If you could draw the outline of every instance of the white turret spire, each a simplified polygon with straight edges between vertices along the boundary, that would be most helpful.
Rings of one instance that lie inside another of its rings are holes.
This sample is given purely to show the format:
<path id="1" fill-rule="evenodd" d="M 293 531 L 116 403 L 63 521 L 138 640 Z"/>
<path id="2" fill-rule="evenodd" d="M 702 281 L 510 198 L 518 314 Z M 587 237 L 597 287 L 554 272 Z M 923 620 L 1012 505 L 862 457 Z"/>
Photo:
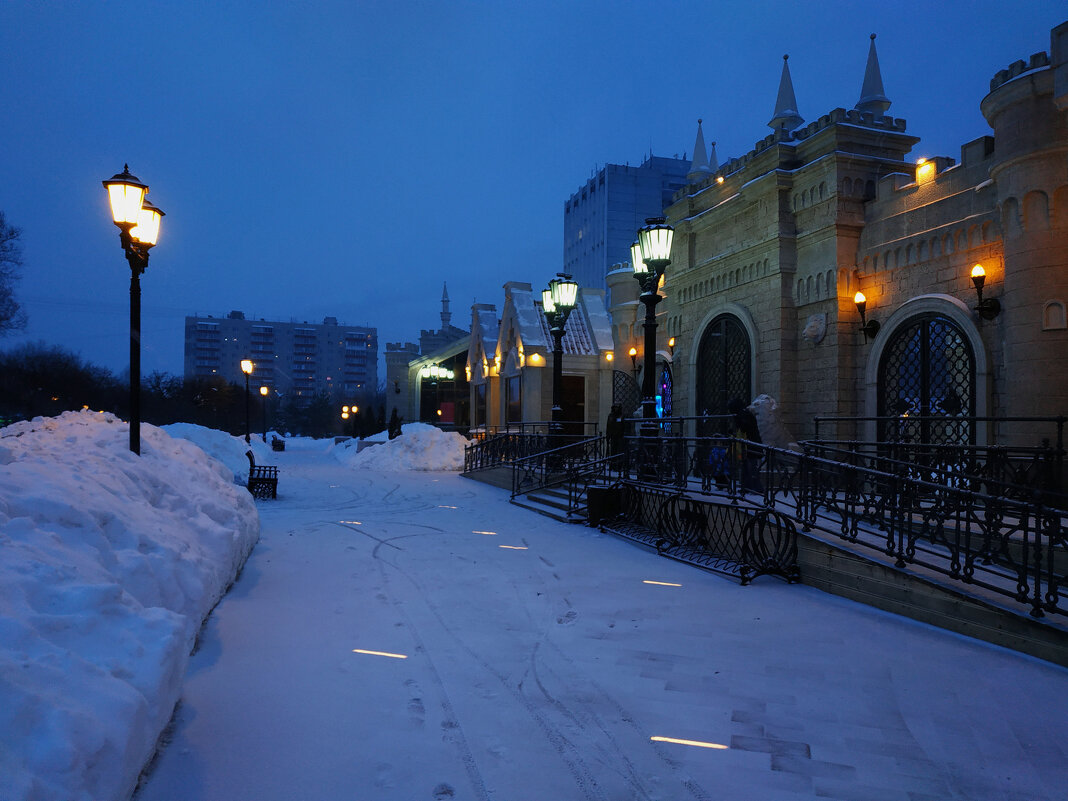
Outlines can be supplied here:
<path id="1" fill-rule="evenodd" d="M 891 105 L 891 101 L 885 95 L 878 58 L 875 45 L 876 34 L 872 33 L 870 37 L 870 45 L 860 98 L 855 107 L 859 111 L 873 113 L 876 117 L 883 116 Z"/>
<path id="2" fill-rule="evenodd" d="M 702 127 L 702 119 L 698 119 L 698 128 L 694 147 L 692 164 L 689 172 L 687 175 L 687 180 L 692 183 L 696 183 L 707 177 L 711 170 L 706 153 L 706 150 Z"/>
<path id="3" fill-rule="evenodd" d="M 449 310 L 449 298 L 447 292 L 447 285 L 443 282 L 442 308 L 441 317 L 443 331 L 448 330 L 450 326 L 451 317 L 451 313 Z"/>
<path id="4" fill-rule="evenodd" d="M 788 64 L 788 55 L 784 55 L 782 72 L 773 117 L 768 126 L 775 130 L 782 129 L 786 131 L 791 131 L 799 127 L 804 121 L 797 109 L 797 104 Z"/>

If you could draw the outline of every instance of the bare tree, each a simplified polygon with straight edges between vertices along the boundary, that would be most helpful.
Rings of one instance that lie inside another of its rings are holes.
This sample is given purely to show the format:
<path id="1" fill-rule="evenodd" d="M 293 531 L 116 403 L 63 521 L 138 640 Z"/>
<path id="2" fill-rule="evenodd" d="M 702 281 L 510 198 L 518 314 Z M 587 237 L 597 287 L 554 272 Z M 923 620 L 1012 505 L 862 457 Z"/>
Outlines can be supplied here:
<path id="1" fill-rule="evenodd" d="M 15 297 L 14 284 L 21 278 L 22 254 L 20 239 L 22 230 L 7 223 L 3 211 L 0 211 L 0 336 L 24 328 L 27 322 L 25 311 Z"/>

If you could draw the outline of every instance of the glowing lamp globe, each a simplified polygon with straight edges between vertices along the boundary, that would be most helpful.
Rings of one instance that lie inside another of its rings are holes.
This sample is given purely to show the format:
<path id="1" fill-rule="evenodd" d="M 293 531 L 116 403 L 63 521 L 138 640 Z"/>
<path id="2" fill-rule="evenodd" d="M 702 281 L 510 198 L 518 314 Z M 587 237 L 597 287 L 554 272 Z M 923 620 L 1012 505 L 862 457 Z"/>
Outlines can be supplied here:
<path id="1" fill-rule="evenodd" d="M 670 257 L 674 231 L 672 227 L 666 224 L 663 217 L 648 218 L 644 227 L 639 230 L 638 237 L 643 261 L 660 273 L 670 261 Z"/>
<path id="2" fill-rule="evenodd" d="M 141 209 L 148 187 L 129 172 L 128 165 L 124 165 L 124 171 L 101 183 L 107 189 L 113 221 L 117 226 L 134 226 L 138 224 Z"/>
<path id="3" fill-rule="evenodd" d="M 157 243 L 162 215 L 165 216 L 163 212 L 146 199 L 142 203 L 136 224 L 130 232 L 132 238 L 146 247 L 152 247 Z"/>

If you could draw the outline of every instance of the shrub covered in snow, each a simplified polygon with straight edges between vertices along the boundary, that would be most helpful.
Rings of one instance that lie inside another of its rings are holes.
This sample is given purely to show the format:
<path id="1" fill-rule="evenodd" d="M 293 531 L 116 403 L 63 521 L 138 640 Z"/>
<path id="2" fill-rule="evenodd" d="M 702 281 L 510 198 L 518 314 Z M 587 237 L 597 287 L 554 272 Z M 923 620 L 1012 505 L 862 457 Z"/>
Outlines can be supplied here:
<path id="1" fill-rule="evenodd" d="M 389 471 L 458 471 L 463 469 L 464 459 L 464 448 L 468 441 L 461 435 L 455 432 L 445 432 L 432 425 L 421 423 L 410 423 L 402 425 L 402 435 L 392 440 L 384 439 L 372 447 L 367 447 L 358 452 L 357 440 L 349 440 L 336 447 L 333 452 L 336 458 L 345 465 L 356 468 Z"/>
<path id="2" fill-rule="evenodd" d="M 128 426 L 113 416 L 85 411 L 17 423 L 0 431 L 0 798 L 78 801 L 128 798 L 179 697 L 187 659 L 202 621 L 234 579 L 259 535 L 259 517 L 246 489 L 233 483 L 231 471 L 193 444 L 150 425 L 143 426 L 140 457 L 128 450 Z"/>

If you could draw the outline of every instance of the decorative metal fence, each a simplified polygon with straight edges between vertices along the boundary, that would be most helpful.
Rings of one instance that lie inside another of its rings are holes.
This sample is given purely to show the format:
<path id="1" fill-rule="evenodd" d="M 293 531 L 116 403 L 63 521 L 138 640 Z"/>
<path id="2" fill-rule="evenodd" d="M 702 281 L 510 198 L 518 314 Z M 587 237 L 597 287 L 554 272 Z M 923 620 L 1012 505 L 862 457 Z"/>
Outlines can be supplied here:
<path id="1" fill-rule="evenodd" d="M 552 486 L 565 486 L 569 488 L 570 505 L 569 514 L 577 510 L 585 487 L 593 477 L 605 474 L 612 459 L 605 457 L 605 440 L 602 436 L 577 441 L 515 460 L 512 464 L 513 472 L 512 497 Z"/>
<path id="2" fill-rule="evenodd" d="M 474 438 L 465 448 L 464 472 L 472 472 L 510 464 L 517 460 L 546 451 L 564 441 L 568 443 L 575 441 L 575 435 L 552 433 L 549 422 L 541 421 L 514 425 L 500 430 L 474 432 Z M 573 427 L 582 426 L 585 433 L 582 438 L 596 437 L 597 427 L 596 423 L 567 423 Z"/>
<path id="3" fill-rule="evenodd" d="M 1068 570 L 1067 512 L 1044 503 L 1047 495 L 1036 487 L 1028 498 L 1020 486 L 1016 495 L 981 492 L 988 487 L 955 486 L 953 482 L 930 481 L 911 463 L 894 461 L 895 470 L 877 470 L 861 459 L 856 463 L 740 442 L 728 437 L 695 438 L 665 437 L 644 441 L 637 437 L 628 439 L 624 475 L 633 482 L 664 488 L 695 497 L 719 494 L 737 505 L 742 499 L 793 517 L 805 531 L 815 530 L 836 536 L 858 547 L 873 549 L 891 558 L 896 567 L 918 566 L 1024 606 L 1035 617 L 1068 613 L 1062 594 Z M 726 455 L 725 470 L 717 455 L 720 448 Z"/>
<path id="4" fill-rule="evenodd" d="M 777 575 L 792 583 L 799 580 L 797 530 L 789 516 L 771 508 L 758 507 L 687 495 L 681 492 L 656 488 L 633 482 L 619 484 L 621 510 L 618 517 L 602 524 L 605 529 L 655 547 L 660 554 L 739 578 L 744 586 L 760 575 Z"/>

